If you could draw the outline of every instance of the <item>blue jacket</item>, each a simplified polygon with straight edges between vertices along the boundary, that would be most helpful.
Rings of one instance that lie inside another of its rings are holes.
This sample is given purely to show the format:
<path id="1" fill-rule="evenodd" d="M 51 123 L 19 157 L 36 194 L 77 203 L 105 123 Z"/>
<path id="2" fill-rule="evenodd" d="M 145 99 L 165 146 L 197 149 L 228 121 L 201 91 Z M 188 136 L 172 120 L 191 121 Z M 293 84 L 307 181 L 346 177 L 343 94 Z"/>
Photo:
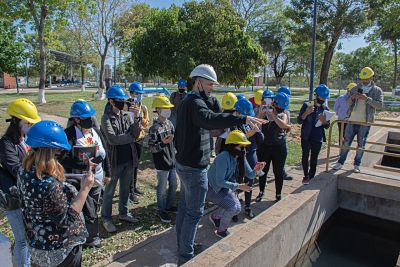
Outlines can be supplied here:
<path id="1" fill-rule="evenodd" d="M 297 119 L 299 124 L 302 124 L 301 133 L 301 138 L 308 141 L 319 142 L 326 142 L 325 130 L 331 126 L 329 120 L 326 124 L 319 127 L 315 127 L 315 125 L 319 119 L 319 117 L 325 110 L 329 110 L 328 106 L 323 105 L 319 106 L 314 106 L 314 111 L 306 117 L 305 121 L 301 118 L 303 114 L 306 110 L 308 106 L 307 103 L 303 103 Z"/>
<path id="2" fill-rule="evenodd" d="M 238 164 L 236 159 L 227 151 L 223 151 L 217 156 L 211 165 L 208 171 L 208 182 L 211 187 L 215 192 L 219 192 L 223 188 L 231 189 L 234 192 L 237 188 L 238 184 L 236 181 L 237 175 L 237 168 Z M 251 169 L 246 159 L 245 160 L 245 176 L 250 179 L 255 179 L 255 171 Z"/>

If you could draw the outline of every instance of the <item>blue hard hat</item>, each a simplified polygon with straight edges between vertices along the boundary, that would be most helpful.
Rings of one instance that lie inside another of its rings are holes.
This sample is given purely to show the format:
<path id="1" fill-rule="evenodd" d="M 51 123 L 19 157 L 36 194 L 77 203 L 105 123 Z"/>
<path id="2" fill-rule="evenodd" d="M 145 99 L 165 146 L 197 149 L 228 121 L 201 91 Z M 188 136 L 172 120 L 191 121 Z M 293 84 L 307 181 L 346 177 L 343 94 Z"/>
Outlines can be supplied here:
<path id="1" fill-rule="evenodd" d="M 252 116 L 254 117 L 255 115 L 252 103 L 248 100 L 245 98 L 241 98 L 235 103 L 234 108 L 241 114 L 247 116 Z"/>
<path id="2" fill-rule="evenodd" d="M 287 110 L 289 107 L 290 103 L 290 99 L 288 95 L 284 93 L 279 93 L 275 96 L 274 101 L 281 109 Z"/>
<path id="3" fill-rule="evenodd" d="M 121 99 L 125 100 L 129 98 L 128 96 L 125 92 L 123 88 L 122 88 L 118 85 L 113 85 L 112 87 L 108 89 L 107 94 L 107 98 L 110 99 Z"/>
<path id="4" fill-rule="evenodd" d="M 44 120 L 37 123 L 32 126 L 27 134 L 26 142 L 30 147 L 35 148 L 54 148 L 59 149 L 70 150 L 71 146 L 69 143 L 66 135 L 63 128 L 55 121 Z"/>
<path id="5" fill-rule="evenodd" d="M 138 82 L 134 81 L 136 82 L 132 82 L 129 87 L 129 91 L 132 92 L 139 94 L 143 94 L 144 93 L 143 86 L 140 82 Z"/>
<path id="6" fill-rule="evenodd" d="M 243 94 L 237 94 L 236 96 L 238 100 L 242 99 L 246 99 L 245 95 Z"/>
<path id="7" fill-rule="evenodd" d="M 80 118 L 87 118 L 91 117 L 96 114 L 96 112 L 91 105 L 87 102 L 82 100 L 78 100 L 73 103 L 70 110 L 70 116 L 71 118 L 75 117 Z"/>
<path id="8" fill-rule="evenodd" d="M 320 84 L 319 86 L 315 88 L 314 93 L 320 97 L 324 99 L 326 99 L 330 98 L 330 89 L 324 84 Z"/>
<path id="9" fill-rule="evenodd" d="M 262 97 L 263 98 L 274 98 L 275 96 L 273 92 L 271 90 L 267 89 L 263 92 Z"/>
<path id="10" fill-rule="evenodd" d="M 280 93 L 284 93 L 288 95 L 290 98 L 291 96 L 291 91 L 289 87 L 285 86 L 281 86 L 278 90 L 277 92 Z"/>
<path id="11" fill-rule="evenodd" d="M 178 82 L 178 87 L 186 87 L 187 85 L 186 80 L 182 79 L 179 79 Z"/>

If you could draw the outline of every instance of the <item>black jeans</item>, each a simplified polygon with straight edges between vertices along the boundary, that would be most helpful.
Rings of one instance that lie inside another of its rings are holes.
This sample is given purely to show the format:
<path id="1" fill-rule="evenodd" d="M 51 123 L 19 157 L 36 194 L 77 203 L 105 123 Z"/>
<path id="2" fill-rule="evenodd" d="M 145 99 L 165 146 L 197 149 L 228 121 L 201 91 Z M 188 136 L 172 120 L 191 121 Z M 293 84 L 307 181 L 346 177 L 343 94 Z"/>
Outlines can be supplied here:
<path id="1" fill-rule="evenodd" d="M 322 146 L 322 142 L 318 142 L 310 141 L 303 139 L 301 140 L 302 154 L 302 164 L 304 176 L 307 177 L 307 175 L 310 179 L 314 177 L 316 173 L 316 168 L 318 160 L 318 156 L 320 152 Z M 310 151 L 311 153 L 311 158 L 310 155 Z"/>
<path id="2" fill-rule="evenodd" d="M 258 148 L 260 149 L 259 154 L 259 161 L 265 161 L 266 165 L 264 169 L 264 175 L 260 177 L 259 182 L 259 187 L 261 192 L 264 192 L 266 183 L 267 175 L 272 161 L 272 163 L 275 180 L 276 195 L 281 195 L 283 184 L 284 168 L 287 156 L 287 147 L 286 143 L 282 145 L 263 145 Z"/>
<path id="3" fill-rule="evenodd" d="M 133 175 L 132 184 L 131 182 L 130 190 L 131 194 L 134 194 L 134 192 L 137 187 L 137 179 L 138 167 L 136 167 L 135 169 L 134 167 Z M 141 158 L 143 147 L 141 143 L 135 142 L 136 149 L 138 157 L 138 158 L 139 163 Z"/>
<path id="4" fill-rule="evenodd" d="M 64 261 L 59 265 L 56 267 L 81 267 L 82 265 L 82 247 L 83 246 L 79 245 L 75 247 L 74 247 L 70 253 Z"/>

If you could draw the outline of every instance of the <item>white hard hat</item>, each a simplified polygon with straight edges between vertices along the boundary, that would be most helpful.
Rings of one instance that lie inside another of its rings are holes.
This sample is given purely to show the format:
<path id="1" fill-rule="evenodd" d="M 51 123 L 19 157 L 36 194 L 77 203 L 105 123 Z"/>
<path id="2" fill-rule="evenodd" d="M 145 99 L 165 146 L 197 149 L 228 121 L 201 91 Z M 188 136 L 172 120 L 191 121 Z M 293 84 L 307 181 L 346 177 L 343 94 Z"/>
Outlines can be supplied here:
<path id="1" fill-rule="evenodd" d="M 202 64 L 195 67 L 190 74 L 189 78 L 196 77 L 201 77 L 214 82 L 215 84 L 219 84 L 218 82 L 216 73 L 214 69 L 211 65 L 206 64 Z"/>

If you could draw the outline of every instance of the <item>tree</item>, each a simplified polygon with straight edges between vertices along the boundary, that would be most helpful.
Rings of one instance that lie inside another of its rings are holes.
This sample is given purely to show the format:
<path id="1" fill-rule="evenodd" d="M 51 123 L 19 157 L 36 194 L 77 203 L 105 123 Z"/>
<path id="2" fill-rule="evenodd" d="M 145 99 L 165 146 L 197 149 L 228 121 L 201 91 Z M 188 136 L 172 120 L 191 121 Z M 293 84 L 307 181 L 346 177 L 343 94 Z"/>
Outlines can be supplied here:
<path id="1" fill-rule="evenodd" d="M 99 90 L 96 95 L 98 100 L 104 99 L 104 93 L 105 85 L 104 81 L 105 67 L 105 63 L 110 47 L 115 42 L 117 26 L 116 25 L 119 19 L 119 15 L 123 12 L 120 12 L 125 9 L 127 1 L 125 0 L 95 0 L 94 2 L 93 9 L 87 12 L 85 26 L 87 35 L 95 48 L 100 58 L 100 65 Z"/>
<path id="2" fill-rule="evenodd" d="M 364 0 L 333 0 L 331 1 L 317 0 L 318 11 L 317 12 L 317 40 L 323 42 L 324 46 L 324 55 L 320 73 L 320 83 L 327 83 L 330 65 L 334 52 L 340 38 L 344 38 L 361 33 L 366 30 L 366 18 Z M 312 22 L 313 0 L 291 0 L 291 4 L 285 11 L 286 16 L 293 21 L 294 41 L 301 44 L 305 40 L 311 40 Z"/>
<path id="3" fill-rule="evenodd" d="M 394 71 L 392 87 L 395 88 L 397 84 L 398 72 L 398 45 L 400 38 L 400 15 L 400 5 L 399 1 L 395 0 L 368 0 L 371 10 L 369 14 L 369 19 L 374 20 L 376 27 L 375 34 L 379 36 L 381 40 L 386 41 L 393 45 L 394 63 Z"/>
<path id="4" fill-rule="evenodd" d="M 46 66 L 46 59 L 47 59 L 45 38 L 48 33 L 55 30 L 56 27 L 65 23 L 64 16 L 65 12 L 73 2 L 84 2 L 84 0 L 40 0 L 42 1 L 34 0 L 8 0 L 10 1 L 5 1 L 0 4 L 7 16 L 13 19 L 17 22 L 28 23 L 36 33 L 36 40 L 38 44 L 40 62 L 39 81 L 39 103 L 42 104 L 46 103 L 45 96 Z"/>
<path id="5" fill-rule="evenodd" d="M 244 31 L 245 21 L 237 14 L 228 1 L 186 2 L 181 9 L 175 6 L 154 13 L 144 25 L 145 31 L 131 44 L 131 63 L 134 69 L 146 76 L 157 75 L 167 78 L 176 79 L 188 76 L 190 72 L 197 64 L 206 63 L 214 66 L 221 81 L 239 86 L 244 83 L 251 83 L 252 75 L 258 66 L 264 64 L 265 60 L 260 46 Z"/>
<path id="6" fill-rule="evenodd" d="M 16 27 L 13 27 L 11 22 L 4 19 L 0 19 L 0 37 L 1 35 L 0 42 L 0 73 L 5 72 L 13 75 L 17 75 L 17 68 L 18 64 L 22 62 L 23 50 L 23 45 L 21 41 L 17 37 L 17 31 Z"/>

